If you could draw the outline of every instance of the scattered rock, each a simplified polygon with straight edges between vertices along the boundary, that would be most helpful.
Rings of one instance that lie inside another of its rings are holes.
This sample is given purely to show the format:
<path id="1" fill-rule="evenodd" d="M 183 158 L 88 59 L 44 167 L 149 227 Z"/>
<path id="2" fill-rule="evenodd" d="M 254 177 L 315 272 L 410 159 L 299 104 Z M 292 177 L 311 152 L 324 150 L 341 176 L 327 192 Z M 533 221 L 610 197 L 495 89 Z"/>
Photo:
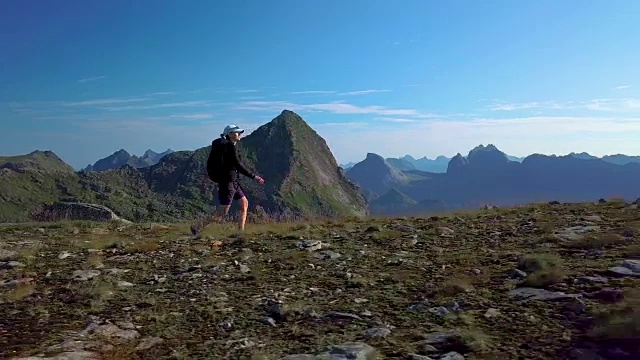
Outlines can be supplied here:
<path id="1" fill-rule="evenodd" d="M 95 353 L 87 351 L 70 351 L 68 352 L 63 352 L 54 356 L 50 357 L 39 357 L 35 356 L 29 357 L 17 358 L 17 360 L 97 360 L 101 358 Z"/>
<path id="2" fill-rule="evenodd" d="M 17 286 L 29 284 L 35 279 L 32 278 L 20 278 L 16 279 L 7 279 L 0 281 L 0 286 L 4 287 L 5 286 Z"/>
<path id="3" fill-rule="evenodd" d="M 387 328 L 371 328 L 364 331 L 363 336 L 366 338 L 384 338 L 391 334 L 391 330 Z"/>
<path id="4" fill-rule="evenodd" d="M 484 317 L 486 318 L 490 318 L 495 317 L 499 315 L 500 315 L 500 311 L 498 309 L 492 308 L 490 308 L 485 312 Z"/>
<path id="5" fill-rule="evenodd" d="M 14 260 L 17 258 L 18 254 L 17 252 L 12 250 L 0 249 L 0 261 L 3 261 Z"/>
<path id="6" fill-rule="evenodd" d="M 355 314 L 350 313 L 334 312 L 329 312 L 325 314 L 326 317 L 339 318 L 345 318 L 350 319 L 361 320 L 363 319 L 359 316 Z"/>
<path id="7" fill-rule="evenodd" d="M 342 360 L 340 359 L 348 360 L 367 360 L 374 359 L 377 353 L 376 349 L 366 343 L 358 342 L 350 342 L 332 346 L 314 355 L 308 354 L 300 354 L 288 355 L 280 359 L 283 360 L 311 360 L 329 359 Z"/>
<path id="8" fill-rule="evenodd" d="M 529 275 L 527 273 L 523 271 L 518 269 L 514 269 L 511 273 L 511 278 L 518 279 L 525 278 Z"/>
<path id="9" fill-rule="evenodd" d="M 523 302 L 526 302 L 536 300 L 549 301 L 567 299 L 572 299 L 577 297 L 580 295 L 571 294 L 567 294 L 563 292 L 559 292 L 551 291 L 545 289 L 535 288 L 530 288 L 525 287 L 521 288 L 517 288 L 512 290 L 507 293 L 510 297 L 522 299 Z"/>
<path id="10" fill-rule="evenodd" d="M 621 289 L 609 288 L 604 288 L 597 291 L 591 293 L 586 296 L 589 298 L 595 300 L 602 303 L 608 304 L 612 304 L 620 301 L 624 299 L 624 293 Z"/>
<path id="11" fill-rule="evenodd" d="M 34 213 L 34 218 L 39 221 L 81 220 L 98 221 L 120 221 L 126 223 L 132 223 L 129 221 L 121 218 L 117 215 L 109 208 L 103 205 L 78 202 L 60 202 L 49 205 L 46 205 Z"/>
<path id="12" fill-rule="evenodd" d="M 598 215 L 590 215 L 588 216 L 584 216 L 582 219 L 586 221 L 594 222 L 598 222 L 602 221 L 602 218 Z"/>
<path id="13" fill-rule="evenodd" d="M 440 357 L 439 360 L 463 360 L 465 359 L 464 356 L 456 352 L 448 352 Z"/>
<path id="14" fill-rule="evenodd" d="M 579 225 L 562 229 L 555 233 L 554 236 L 562 240 L 566 240 L 571 241 L 576 240 L 580 240 L 584 238 L 583 234 L 599 230 L 599 226 L 593 225 Z"/>
<path id="15" fill-rule="evenodd" d="M 581 276 L 574 281 L 579 284 L 588 283 L 607 283 L 608 279 L 604 277 L 600 276 Z"/>
<path id="16" fill-rule="evenodd" d="M 412 227 L 407 225 L 400 225 L 395 227 L 395 230 L 403 232 L 413 232 L 416 230 Z"/>
<path id="17" fill-rule="evenodd" d="M 75 270 L 72 275 L 74 280 L 79 281 L 87 281 L 96 277 L 100 275 L 101 274 L 100 270 Z"/>
<path id="18" fill-rule="evenodd" d="M 342 257 L 342 254 L 328 250 L 327 250 L 314 255 L 316 256 L 314 257 L 324 260 L 333 260 L 338 259 Z"/>
<path id="19" fill-rule="evenodd" d="M 0 269 L 10 269 L 22 267 L 26 266 L 21 262 L 17 261 L 7 261 L 9 262 L 0 263 Z"/>
<path id="20" fill-rule="evenodd" d="M 149 336 L 144 338 L 143 338 L 135 349 L 137 351 L 146 350 L 151 348 L 163 342 L 164 341 L 162 338 L 158 337 Z"/>
<path id="21" fill-rule="evenodd" d="M 319 250 L 325 247 L 327 247 L 327 244 L 322 242 L 318 240 L 307 240 L 296 243 L 296 244 L 299 248 L 306 249 L 306 250 L 311 252 Z"/>
<path id="22" fill-rule="evenodd" d="M 629 276 L 640 277 L 640 260 L 624 260 L 620 265 L 609 268 L 609 272 L 616 275 L 623 276 Z"/>
<path id="23" fill-rule="evenodd" d="M 411 353 L 413 354 L 409 354 L 408 357 L 409 360 L 432 360 L 434 359 L 428 356 L 415 354 Z"/>
<path id="24" fill-rule="evenodd" d="M 439 236 L 444 237 L 453 237 L 454 231 L 451 229 L 447 227 L 440 227 L 438 228 L 439 234 Z"/>

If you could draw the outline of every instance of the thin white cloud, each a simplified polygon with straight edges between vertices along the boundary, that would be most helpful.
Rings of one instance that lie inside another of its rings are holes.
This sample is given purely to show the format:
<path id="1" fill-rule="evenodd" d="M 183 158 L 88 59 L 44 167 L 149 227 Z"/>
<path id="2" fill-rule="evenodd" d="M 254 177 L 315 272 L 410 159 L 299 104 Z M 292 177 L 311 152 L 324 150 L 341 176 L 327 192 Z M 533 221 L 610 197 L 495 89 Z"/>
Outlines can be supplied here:
<path id="1" fill-rule="evenodd" d="M 238 99 L 243 100 L 254 100 L 266 98 L 263 96 L 243 96 L 238 98 Z"/>
<path id="2" fill-rule="evenodd" d="M 203 113 L 196 113 L 194 114 L 180 114 L 170 115 L 169 118 L 186 119 L 209 119 L 213 118 L 213 114 Z"/>
<path id="3" fill-rule="evenodd" d="M 60 103 L 64 106 L 84 106 L 101 105 L 105 105 L 125 103 L 136 102 L 140 102 L 148 100 L 147 98 L 106 98 L 104 99 L 95 99 L 82 101 L 72 102 L 66 102 Z"/>
<path id="4" fill-rule="evenodd" d="M 579 110 L 605 111 L 612 112 L 623 112 L 636 111 L 640 110 L 640 98 L 619 98 L 617 99 L 594 99 L 586 101 L 578 102 L 571 101 L 565 102 L 548 101 L 540 102 L 514 103 L 500 103 L 489 106 L 488 109 L 494 111 L 512 111 L 530 109 Z"/>
<path id="5" fill-rule="evenodd" d="M 298 95 L 315 94 L 332 94 L 336 93 L 336 91 L 328 90 L 310 90 L 306 91 L 300 91 L 290 92 L 290 94 Z"/>
<path id="6" fill-rule="evenodd" d="M 107 78 L 107 76 L 106 76 L 102 75 L 104 76 L 98 76 L 86 78 L 78 80 L 76 81 L 79 83 L 87 83 L 85 82 L 95 81 Z"/>
<path id="7" fill-rule="evenodd" d="M 109 111 L 115 111 L 138 110 L 142 110 L 155 109 L 177 107 L 190 107 L 205 106 L 209 106 L 216 103 L 215 101 L 207 100 L 202 100 L 198 101 L 191 101 L 168 103 L 163 103 L 146 105 L 132 106 L 128 106 L 106 107 L 101 109 Z"/>
<path id="8" fill-rule="evenodd" d="M 415 119 L 405 118 L 385 117 L 377 117 L 373 119 L 376 120 L 384 121 L 388 122 L 405 123 L 410 123 L 418 121 Z"/>
<path id="9" fill-rule="evenodd" d="M 640 99 L 636 98 L 625 98 L 621 99 L 595 99 L 585 103 L 585 107 L 590 110 L 599 111 L 609 111 L 613 112 L 630 111 L 640 111 Z"/>
<path id="10" fill-rule="evenodd" d="M 625 85 L 622 85 L 614 87 L 614 89 L 619 90 L 627 89 L 632 87 L 632 85 L 627 84 L 623 84 Z"/>
<path id="11" fill-rule="evenodd" d="M 284 109 L 288 109 L 294 111 L 306 111 L 327 112 L 337 114 L 372 114 L 386 116 L 407 116 L 419 118 L 433 118 L 439 115 L 424 113 L 414 109 L 394 109 L 375 105 L 365 106 L 361 106 L 340 102 L 321 103 L 311 104 L 300 104 L 284 101 L 254 101 L 252 102 L 247 102 L 237 105 L 235 109 L 258 111 L 280 111 Z"/>
<path id="12" fill-rule="evenodd" d="M 248 93 L 259 92 L 259 90 L 255 89 L 247 89 L 243 90 L 237 90 L 237 92 L 242 93 Z"/>
<path id="13" fill-rule="evenodd" d="M 147 94 L 144 96 L 156 96 L 173 95 L 177 93 L 175 92 L 155 92 L 153 93 Z"/>
<path id="14" fill-rule="evenodd" d="M 382 90 L 374 89 L 370 89 L 368 90 L 364 90 L 347 92 L 343 92 L 338 94 L 339 95 L 359 95 L 375 93 L 388 92 L 392 90 Z"/>

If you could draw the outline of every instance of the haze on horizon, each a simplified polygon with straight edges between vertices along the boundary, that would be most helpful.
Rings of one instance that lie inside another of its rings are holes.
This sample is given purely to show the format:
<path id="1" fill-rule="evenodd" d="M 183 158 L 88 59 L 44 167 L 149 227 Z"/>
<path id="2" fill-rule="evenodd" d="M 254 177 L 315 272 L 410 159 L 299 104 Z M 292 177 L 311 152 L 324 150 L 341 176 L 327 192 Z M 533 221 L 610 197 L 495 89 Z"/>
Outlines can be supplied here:
<path id="1" fill-rule="evenodd" d="M 492 143 L 509 155 L 588 153 L 597 156 L 620 153 L 640 156 L 640 46 L 639 1 L 594 2 L 537 0 L 480 2 L 455 0 L 443 3 L 409 0 L 402 3 L 364 0 L 311 2 L 287 1 L 228 3 L 193 1 L 173 4 L 153 1 L 73 2 L 36 2 L 7 0 L 0 15 L 0 117 L 2 121 L 1 155 L 25 154 L 37 149 L 52 150 L 77 170 L 122 148 L 139 156 L 148 148 L 158 151 L 195 149 L 209 144 L 228 122 L 253 130 L 287 109 L 297 112 L 326 140 L 339 163 L 363 160 L 368 151 L 392 158 L 409 154 L 416 158 L 465 154 L 476 145 Z"/>

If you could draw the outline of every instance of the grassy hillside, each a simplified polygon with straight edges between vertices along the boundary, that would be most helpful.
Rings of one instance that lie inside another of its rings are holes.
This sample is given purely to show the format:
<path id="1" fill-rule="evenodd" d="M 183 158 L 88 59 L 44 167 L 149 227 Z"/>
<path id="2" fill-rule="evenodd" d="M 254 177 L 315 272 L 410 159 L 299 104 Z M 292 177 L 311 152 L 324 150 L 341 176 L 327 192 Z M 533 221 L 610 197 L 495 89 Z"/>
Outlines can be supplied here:
<path id="1" fill-rule="evenodd" d="M 13 222 L 28 221 L 30 212 L 45 204 L 67 199 L 96 203 L 110 207 L 116 214 L 130 221 L 172 221 L 196 218 L 204 213 L 210 214 L 217 204 L 216 185 L 207 178 L 205 168 L 211 146 L 205 146 L 194 151 L 178 151 L 167 155 L 154 165 L 138 169 L 128 165 L 105 171 L 76 172 L 51 152 L 36 152 L 23 156 L 0 158 L 0 222 Z M 281 114 L 246 137 L 238 145 L 239 156 L 256 172 L 266 179 L 265 184 L 259 184 L 251 179 L 242 178 L 241 182 L 250 201 L 250 211 L 255 214 L 272 213 L 281 218 L 298 218 L 364 216 L 368 214 L 367 202 L 356 187 L 342 172 L 325 142 L 303 119 L 293 112 L 285 110 Z"/>
<path id="2" fill-rule="evenodd" d="M 565 359 L 616 353 L 616 359 L 631 359 L 640 349 L 636 341 L 640 334 L 640 264 L 624 260 L 640 258 L 640 212 L 625 203 L 538 205 L 429 218 L 398 218 L 305 223 L 251 225 L 245 237 L 229 237 L 233 224 L 212 225 L 198 239 L 185 236 L 189 224 L 133 225 L 78 223 L 58 223 L 40 227 L 0 227 L 0 346 L 0 358 L 18 358 L 41 353 L 52 355 L 66 351 L 85 356 L 99 354 L 105 359 L 281 359 L 286 355 L 340 352 L 369 359 L 462 359 Z"/>

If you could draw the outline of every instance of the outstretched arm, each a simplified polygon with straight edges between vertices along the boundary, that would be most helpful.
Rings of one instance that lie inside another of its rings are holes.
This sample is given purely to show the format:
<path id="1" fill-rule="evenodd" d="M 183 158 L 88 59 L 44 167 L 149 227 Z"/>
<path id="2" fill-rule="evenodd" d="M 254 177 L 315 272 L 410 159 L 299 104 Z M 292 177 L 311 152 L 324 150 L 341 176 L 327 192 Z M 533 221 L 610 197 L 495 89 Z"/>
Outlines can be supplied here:
<path id="1" fill-rule="evenodd" d="M 237 154 L 237 152 L 234 147 L 234 152 L 233 150 L 232 155 L 233 161 L 238 171 L 244 175 L 253 179 L 256 179 L 256 175 L 252 173 L 241 163 Z"/>

